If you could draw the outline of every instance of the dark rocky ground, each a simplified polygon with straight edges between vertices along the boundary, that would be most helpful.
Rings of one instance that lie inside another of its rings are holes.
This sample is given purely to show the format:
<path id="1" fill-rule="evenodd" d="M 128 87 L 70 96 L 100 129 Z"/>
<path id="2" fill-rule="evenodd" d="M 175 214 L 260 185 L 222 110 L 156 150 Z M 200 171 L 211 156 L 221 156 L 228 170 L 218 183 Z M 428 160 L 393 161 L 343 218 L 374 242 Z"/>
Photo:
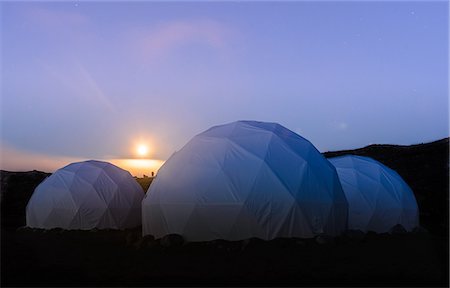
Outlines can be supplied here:
<path id="1" fill-rule="evenodd" d="M 25 225 L 25 206 L 35 187 L 49 174 L 37 171 L 27 172 L 1 172 L 1 286 L 8 286 L 408 286 L 449 286 L 448 269 L 449 157 L 448 138 L 436 142 L 411 146 L 374 145 L 355 150 L 324 153 L 327 158 L 347 153 L 373 157 L 399 172 L 413 189 L 420 208 L 420 222 L 426 230 L 413 233 L 383 234 L 347 234 L 337 238 L 299 239 L 277 239 L 270 241 L 255 239 L 240 241 L 215 241 L 191 243 L 181 243 L 176 237 L 159 240 L 140 237 L 140 229 L 121 231 L 65 231 L 57 228 L 49 231 L 18 228 Z M 142 179 L 137 180 L 144 188 L 150 186 L 151 179 Z"/>

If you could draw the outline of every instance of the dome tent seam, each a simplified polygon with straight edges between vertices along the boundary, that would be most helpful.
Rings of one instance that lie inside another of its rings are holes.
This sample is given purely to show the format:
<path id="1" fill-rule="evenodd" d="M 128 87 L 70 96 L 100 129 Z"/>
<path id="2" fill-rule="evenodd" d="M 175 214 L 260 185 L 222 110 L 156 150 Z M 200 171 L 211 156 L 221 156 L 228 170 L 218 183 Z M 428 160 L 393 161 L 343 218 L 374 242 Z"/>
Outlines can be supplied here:
<path id="1" fill-rule="evenodd" d="M 41 183 L 36 188 L 27 206 L 27 226 L 32 227 L 48 229 L 52 228 L 56 226 L 65 229 L 91 229 L 95 227 L 102 229 L 106 228 L 119 229 L 137 227 L 142 217 L 135 218 L 134 223 L 130 222 L 124 223 L 131 226 L 123 227 L 116 219 L 129 218 L 130 215 L 137 212 L 137 210 L 125 209 L 120 208 L 121 211 L 112 212 L 105 198 L 101 196 L 98 189 L 106 183 L 99 183 L 99 177 L 103 177 L 103 171 L 111 181 L 106 182 L 117 187 L 124 184 L 127 187 L 121 192 L 133 195 L 134 202 L 140 202 L 144 195 L 142 188 L 137 189 L 131 184 L 136 182 L 129 173 L 122 169 L 109 163 L 100 161 L 86 161 L 82 162 L 72 163 L 56 171 L 49 177 L 49 180 Z M 64 202 L 54 200 L 57 195 L 56 191 L 63 191 L 66 203 L 70 203 L 71 209 L 64 209 Z M 47 210 L 51 211 L 47 218 L 45 223 L 39 222 L 39 215 L 45 214 Z M 111 218 L 105 222 L 105 215 L 108 210 L 111 214 L 118 213 L 122 215 Z M 118 175 L 121 183 L 117 183 L 113 174 Z M 124 172 L 128 173 L 128 178 L 121 176 Z M 52 179 L 58 179 L 62 177 L 62 181 L 49 181 Z M 130 203 L 126 203 L 122 200 L 122 205 L 130 205 Z M 106 191 L 112 192 L 106 186 Z M 72 175 L 69 182 L 68 175 Z M 63 223 L 58 219 L 65 219 Z M 125 184 L 127 180 L 130 185 Z M 90 173 L 95 170 L 97 173 Z"/>
<path id="2" fill-rule="evenodd" d="M 380 233 L 387 232 L 394 226 L 399 224 L 404 226 L 405 230 L 410 230 L 417 226 L 418 222 L 414 215 L 417 213 L 417 203 L 415 200 L 414 194 L 404 180 L 394 171 L 380 162 L 368 157 L 348 155 L 328 159 L 336 168 L 340 180 L 349 204 L 349 229 L 359 229 L 363 231 L 371 230 Z M 370 211 L 362 209 L 361 203 L 352 194 L 362 196 L 368 205 L 374 207 Z M 404 210 L 410 208 L 412 206 L 412 216 L 405 216 Z M 349 177 L 348 171 L 353 171 L 356 177 L 352 178 Z M 409 205 L 399 199 L 408 199 Z M 357 215 L 353 212 L 358 211 L 364 214 Z M 363 218 L 367 220 L 362 222 Z"/>
<path id="3" fill-rule="evenodd" d="M 195 136 L 177 153 L 178 157 L 171 156 L 159 171 L 157 182 L 152 184 L 147 192 L 150 196 L 144 198 L 142 207 L 143 211 L 143 234 L 152 234 L 159 237 L 171 232 L 169 227 L 162 229 L 161 223 L 154 222 L 152 218 L 162 221 L 172 221 L 161 212 L 168 208 L 160 202 L 159 195 L 164 195 L 173 201 L 177 199 L 182 203 L 186 199 L 208 207 L 208 202 L 198 201 L 204 191 L 225 191 L 222 193 L 233 193 L 236 189 L 242 199 L 245 207 L 235 212 L 236 220 L 230 219 L 220 232 L 222 239 L 239 239 L 251 237 L 253 232 L 265 239 L 290 236 L 313 237 L 308 218 L 317 214 L 326 217 L 319 222 L 321 231 L 335 235 L 343 231 L 346 226 L 345 210 L 346 206 L 342 188 L 335 188 L 336 185 L 340 187 L 336 171 L 316 149 L 311 149 L 312 144 L 297 134 L 275 123 L 239 121 L 212 127 Z M 298 177 L 286 176 L 293 171 L 285 168 L 283 174 L 279 174 L 280 163 L 268 160 L 270 153 L 286 157 L 296 156 L 291 165 L 299 167 L 299 173 L 309 164 L 301 165 L 297 161 L 316 162 L 311 169 L 319 171 L 316 177 L 318 181 L 323 183 L 317 185 L 325 192 L 318 196 L 312 192 L 304 189 L 314 189 L 315 185 L 308 184 L 305 178 L 304 188 L 292 191 L 293 187 L 300 187 Z M 184 231 L 187 241 L 196 241 L 207 240 L 218 237 L 216 229 L 210 230 L 196 212 L 189 216 L 178 214 L 189 218 Z M 206 168 L 218 157 L 222 158 L 236 145 L 245 150 L 247 154 L 231 155 L 229 160 L 227 155 L 220 169 L 223 173 L 219 182 L 212 182 L 224 186 L 210 187 L 211 181 L 204 181 Z M 185 160 L 190 158 L 190 153 L 204 154 L 200 161 L 189 167 L 186 177 L 176 177 L 178 173 L 187 169 Z M 210 224 L 217 216 L 219 221 L 228 221 L 222 212 L 206 209 L 212 214 L 204 214 Z M 244 169 L 252 169 L 252 183 L 245 181 L 239 182 L 239 173 L 247 175 Z M 206 136 L 217 139 L 210 143 L 216 146 L 205 151 L 201 139 Z M 309 194 L 305 199 L 313 200 L 315 208 L 298 205 L 304 200 L 299 200 L 304 193 Z M 253 228 L 248 226 L 253 220 L 241 218 L 249 213 L 254 216 L 258 227 Z M 298 145 L 286 145 L 285 141 L 298 141 Z M 186 193 L 198 196 L 185 198 Z M 220 145 L 232 141 L 233 145 Z M 220 197 L 214 197 L 209 199 L 227 199 Z M 302 219 L 291 218 L 294 214 Z M 333 216 L 341 218 L 331 221 Z M 236 180 L 236 183 L 223 182 Z M 281 132 L 283 137 L 277 136 Z M 320 203 L 325 200 L 326 205 Z M 259 171 L 255 172 L 257 166 Z"/>

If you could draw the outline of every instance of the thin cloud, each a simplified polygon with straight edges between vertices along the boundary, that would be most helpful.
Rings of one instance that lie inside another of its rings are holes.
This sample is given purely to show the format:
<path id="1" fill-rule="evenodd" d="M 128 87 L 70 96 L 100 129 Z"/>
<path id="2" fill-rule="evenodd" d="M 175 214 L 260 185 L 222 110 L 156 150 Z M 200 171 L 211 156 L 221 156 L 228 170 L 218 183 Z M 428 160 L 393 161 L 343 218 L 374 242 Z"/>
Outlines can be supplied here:
<path id="1" fill-rule="evenodd" d="M 66 66 L 63 69 L 58 66 L 54 66 L 43 60 L 37 58 L 37 61 L 48 74 L 55 79 L 78 97 L 83 97 L 85 101 L 90 104 L 95 103 L 100 106 L 107 108 L 111 112 L 116 112 L 115 107 L 109 97 L 105 94 L 96 80 L 84 65 L 78 61 L 73 62 Z"/>
<path id="2" fill-rule="evenodd" d="M 24 171 L 37 170 L 47 172 L 53 172 L 58 169 L 71 163 L 83 160 L 84 159 L 69 157 L 65 157 L 46 155 L 21 150 L 10 146 L 0 142 L 0 169 L 10 171 Z"/>
<path id="3" fill-rule="evenodd" d="M 194 21 L 177 21 L 166 23 L 155 28 L 146 30 L 135 31 L 134 36 L 137 39 L 136 44 L 141 56 L 148 60 L 152 60 L 169 55 L 174 50 L 186 44 L 197 42 L 215 49 L 223 51 L 226 47 L 227 40 L 230 35 L 230 30 L 223 25 L 213 20 L 198 20 Z"/>
<path id="4" fill-rule="evenodd" d="M 97 82 L 89 72 L 82 64 L 78 62 L 77 66 L 80 72 L 82 78 L 82 82 L 83 82 L 87 85 L 87 89 L 89 92 L 88 97 L 94 97 L 97 102 L 106 107 L 112 112 L 115 112 L 116 110 L 114 106 L 111 101 L 102 90 Z"/>

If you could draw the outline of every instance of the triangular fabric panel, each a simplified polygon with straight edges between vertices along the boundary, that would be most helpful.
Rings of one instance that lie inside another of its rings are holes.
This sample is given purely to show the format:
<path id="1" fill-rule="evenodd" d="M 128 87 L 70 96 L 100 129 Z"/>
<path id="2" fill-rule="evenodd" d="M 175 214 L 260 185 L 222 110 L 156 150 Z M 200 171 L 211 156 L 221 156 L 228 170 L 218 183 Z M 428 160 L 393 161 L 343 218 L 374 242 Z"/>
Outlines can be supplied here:
<path id="1" fill-rule="evenodd" d="M 171 156 L 162 166 L 142 203 L 142 222 L 144 235 L 150 234 L 158 238 L 171 233 L 180 234 L 189 241 L 202 241 L 215 239 L 238 240 L 253 237 L 268 239 L 279 237 L 312 237 L 318 234 L 327 233 L 326 227 L 332 227 L 332 233 L 338 233 L 346 230 L 347 212 L 346 199 L 334 168 L 318 151 L 310 142 L 293 132 L 276 123 L 249 121 L 239 121 L 227 124 L 215 126 L 193 137 L 182 149 Z M 195 205 L 189 216 L 182 212 L 175 212 L 175 205 Z M 338 216 L 342 219 L 331 219 Z"/>
<path id="2" fill-rule="evenodd" d="M 418 218 L 418 207 L 413 192 L 398 173 L 372 158 L 352 155 L 347 155 L 329 159 L 336 169 L 344 191 L 348 204 L 349 213 L 348 228 L 353 230 L 372 231 L 380 233 L 389 232 L 392 227 L 399 224 L 409 231 L 410 231 L 419 225 Z"/>
<path id="3" fill-rule="evenodd" d="M 142 189 L 128 172 L 118 167 L 106 162 L 90 160 L 83 162 L 72 163 L 56 171 L 36 188 L 26 208 L 27 226 L 32 227 L 48 229 L 57 227 L 67 229 L 85 229 L 100 228 L 121 229 L 137 227 L 141 224 L 141 217 L 130 217 L 130 213 L 140 214 L 140 207 L 144 194 Z"/>

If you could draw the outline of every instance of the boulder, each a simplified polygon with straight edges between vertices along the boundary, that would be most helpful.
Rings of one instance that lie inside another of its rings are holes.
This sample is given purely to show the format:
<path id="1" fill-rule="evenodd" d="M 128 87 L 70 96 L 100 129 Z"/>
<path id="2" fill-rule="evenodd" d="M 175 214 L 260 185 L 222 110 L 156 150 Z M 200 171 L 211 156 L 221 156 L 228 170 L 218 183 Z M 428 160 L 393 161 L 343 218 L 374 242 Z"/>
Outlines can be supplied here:
<path id="1" fill-rule="evenodd" d="M 415 227 L 412 231 L 414 233 L 429 233 L 428 230 L 421 226 L 419 226 Z"/>
<path id="2" fill-rule="evenodd" d="M 403 234 L 407 233 L 406 229 L 400 224 L 398 224 L 394 226 L 389 230 L 390 235 L 391 234 Z"/>
<path id="3" fill-rule="evenodd" d="M 139 237 L 138 233 L 134 232 L 135 231 L 131 231 L 127 233 L 125 237 L 126 242 L 126 246 L 130 246 L 135 244 L 134 243 L 139 239 Z"/>
<path id="4" fill-rule="evenodd" d="M 359 241 L 363 239 L 366 235 L 363 231 L 359 230 L 347 230 L 344 235 L 351 240 L 354 240 Z"/>
<path id="5" fill-rule="evenodd" d="M 265 243 L 265 241 L 259 238 L 253 237 L 252 238 L 246 239 L 241 241 L 241 245 L 240 249 L 243 250 L 250 248 L 258 247 L 263 244 Z"/>
<path id="6" fill-rule="evenodd" d="M 182 236 L 178 234 L 168 234 L 161 238 L 160 242 L 161 246 L 166 248 L 173 247 L 178 247 L 183 245 L 185 241 L 184 240 L 183 236 Z"/>
<path id="7" fill-rule="evenodd" d="M 135 243 L 135 247 L 138 249 L 144 249 L 142 248 L 152 247 L 156 245 L 156 242 L 154 236 L 150 235 L 146 235 L 143 237 L 139 238 L 139 240 Z"/>
<path id="8" fill-rule="evenodd" d="M 334 244 L 334 238 L 330 236 L 326 235 L 319 235 L 315 237 L 315 242 L 321 245 L 328 244 Z"/>

